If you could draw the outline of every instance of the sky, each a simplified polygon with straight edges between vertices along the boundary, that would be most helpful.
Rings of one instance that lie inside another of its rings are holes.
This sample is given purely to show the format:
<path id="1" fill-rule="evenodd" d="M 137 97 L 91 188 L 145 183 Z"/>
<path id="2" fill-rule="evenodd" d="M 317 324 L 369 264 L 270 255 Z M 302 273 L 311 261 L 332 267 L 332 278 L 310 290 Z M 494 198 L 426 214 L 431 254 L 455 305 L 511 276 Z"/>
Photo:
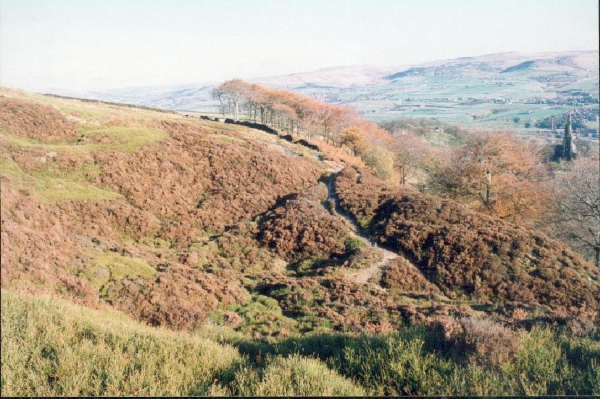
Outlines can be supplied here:
<path id="1" fill-rule="evenodd" d="M 549 51 L 598 50 L 598 0 L 278 0 L 0 0 L 0 85 L 38 91 L 57 88 L 71 90 L 100 90 L 124 87 L 212 83 L 236 77 L 247 79 L 310 71 L 326 67 L 354 65 L 391 66 L 511 51 L 531 53 Z"/>

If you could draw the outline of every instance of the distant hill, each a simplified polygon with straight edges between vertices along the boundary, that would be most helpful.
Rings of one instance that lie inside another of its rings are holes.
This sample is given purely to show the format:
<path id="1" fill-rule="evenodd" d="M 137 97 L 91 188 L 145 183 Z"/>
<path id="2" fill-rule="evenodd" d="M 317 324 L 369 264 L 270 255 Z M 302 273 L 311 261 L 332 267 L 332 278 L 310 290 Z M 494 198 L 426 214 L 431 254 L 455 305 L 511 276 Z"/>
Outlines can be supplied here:
<path id="1" fill-rule="evenodd" d="M 250 81 L 271 87 L 289 90 L 326 102 L 346 105 L 357 110 L 367 119 L 378 121 L 404 117 L 427 117 L 471 127 L 501 127 L 521 129 L 535 126 L 536 122 L 552 115 L 559 115 L 575 108 L 596 108 L 599 94 L 598 51 L 573 51 L 530 54 L 512 52 L 444 60 L 420 64 L 388 67 L 358 66 L 331 67 L 308 72 L 254 79 Z M 176 110 L 219 112 L 217 103 L 211 99 L 210 92 L 213 86 L 208 83 L 176 86 L 129 88 L 108 91 L 80 93 L 75 96 L 102 100 Z M 70 94 L 57 89 L 47 90 L 56 94 Z M 588 128 L 598 128 L 592 122 Z"/>

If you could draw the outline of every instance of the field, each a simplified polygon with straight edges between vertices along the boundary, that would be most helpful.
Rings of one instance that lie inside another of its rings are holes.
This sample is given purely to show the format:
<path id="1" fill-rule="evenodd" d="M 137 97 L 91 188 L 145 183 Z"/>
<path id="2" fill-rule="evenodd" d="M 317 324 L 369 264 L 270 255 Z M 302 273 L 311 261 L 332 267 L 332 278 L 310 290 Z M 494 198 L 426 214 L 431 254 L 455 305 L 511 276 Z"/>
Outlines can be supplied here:
<path id="1" fill-rule="evenodd" d="M 588 107 L 597 109 L 599 91 L 597 51 L 531 54 L 506 53 L 439 61 L 421 65 L 376 68 L 363 66 L 331 68 L 304 73 L 256 79 L 257 83 L 302 94 L 324 102 L 345 105 L 357 111 L 366 119 L 377 122 L 400 118 L 432 118 L 451 125 L 460 124 L 467 128 L 507 128 L 525 131 L 535 128 L 535 123 L 546 116 L 562 114 L 577 108 Z M 191 84 L 183 87 L 171 88 L 153 88 L 134 90 L 118 90 L 102 93 L 83 93 L 82 96 L 117 102 L 151 106 L 180 111 L 196 111 L 204 114 L 219 115 L 218 103 L 211 98 L 210 91 L 213 86 L 200 86 Z M 589 129 L 598 129 L 598 119 L 587 124 Z"/>

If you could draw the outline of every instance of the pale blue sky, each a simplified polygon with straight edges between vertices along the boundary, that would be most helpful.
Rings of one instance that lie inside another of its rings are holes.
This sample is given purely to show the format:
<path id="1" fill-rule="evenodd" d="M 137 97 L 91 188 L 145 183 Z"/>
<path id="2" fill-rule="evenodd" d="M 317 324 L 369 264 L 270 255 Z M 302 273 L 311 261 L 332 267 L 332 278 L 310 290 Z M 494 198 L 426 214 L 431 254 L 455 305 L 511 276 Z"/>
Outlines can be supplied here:
<path id="1" fill-rule="evenodd" d="M 598 48 L 598 0 L 297 0 L 84 0 L 0 0 L 0 85 L 35 90 L 58 88 L 78 90 L 138 86 L 212 82 L 234 77 L 252 78 L 308 71 L 331 66 L 352 65 L 389 66 L 508 51 L 535 52 L 573 50 L 593 50 Z"/>

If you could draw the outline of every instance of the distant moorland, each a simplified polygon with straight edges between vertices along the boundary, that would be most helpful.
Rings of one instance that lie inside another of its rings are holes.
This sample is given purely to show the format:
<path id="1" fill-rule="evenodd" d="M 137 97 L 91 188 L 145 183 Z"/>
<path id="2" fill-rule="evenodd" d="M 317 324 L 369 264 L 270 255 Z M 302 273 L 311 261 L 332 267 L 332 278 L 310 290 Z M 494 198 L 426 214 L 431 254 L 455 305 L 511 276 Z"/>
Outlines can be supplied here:
<path id="1" fill-rule="evenodd" d="M 330 68 L 310 72 L 252 80 L 268 87 L 288 90 L 329 103 L 346 105 L 358 111 L 364 118 L 377 122 L 399 118 L 433 118 L 446 123 L 460 124 L 468 128 L 540 129 L 539 124 L 552 115 L 560 116 L 570 110 L 585 110 L 584 127 L 598 129 L 598 100 L 599 96 L 598 51 L 529 54 L 504 53 L 439 61 L 424 64 L 393 67 L 379 67 L 357 66 Z M 47 91 L 58 94 L 177 110 L 218 113 L 218 103 L 211 98 L 210 93 L 214 85 L 199 85 L 191 84 L 174 87 L 158 87 L 132 88 L 99 92 L 69 92 L 57 89 Z M 548 119 L 542 128 L 548 128 Z"/>

